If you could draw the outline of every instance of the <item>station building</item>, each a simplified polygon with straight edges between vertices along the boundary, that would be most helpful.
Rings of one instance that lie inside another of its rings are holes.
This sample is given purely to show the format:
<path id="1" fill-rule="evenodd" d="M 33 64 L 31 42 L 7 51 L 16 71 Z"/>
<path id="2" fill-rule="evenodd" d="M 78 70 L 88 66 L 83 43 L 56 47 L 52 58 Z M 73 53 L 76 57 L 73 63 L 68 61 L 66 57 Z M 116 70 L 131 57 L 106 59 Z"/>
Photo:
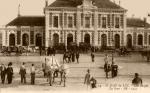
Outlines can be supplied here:
<path id="1" fill-rule="evenodd" d="M 44 46 L 46 47 L 58 45 L 60 43 L 64 43 L 66 47 L 67 46 L 72 42 L 76 43 L 78 45 L 82 42 L 89 44 L 92 46 L 99 47 L 112 47 L 119 48 L 123 46 L 128 46 L 126 47 L 130 48 L 138 46 L 145 47 L 150 46 L 150 26 L 146 21 L 146 19 L 143 20 L 138 18 L 127 18 L 126 15 L 127 10 L 109 0 L 57 0 L 52 3 L 52 4 L 48 5 L 48 1 L 46 1 L 46 4 L 44 10 L 44 15 L 42 16 L 26 16 L 18 15 L 15 19 L 8 23 L 4 29 L 2 36 L 3 38 L 2 42 L 3 40 L 2 46 Z"/>

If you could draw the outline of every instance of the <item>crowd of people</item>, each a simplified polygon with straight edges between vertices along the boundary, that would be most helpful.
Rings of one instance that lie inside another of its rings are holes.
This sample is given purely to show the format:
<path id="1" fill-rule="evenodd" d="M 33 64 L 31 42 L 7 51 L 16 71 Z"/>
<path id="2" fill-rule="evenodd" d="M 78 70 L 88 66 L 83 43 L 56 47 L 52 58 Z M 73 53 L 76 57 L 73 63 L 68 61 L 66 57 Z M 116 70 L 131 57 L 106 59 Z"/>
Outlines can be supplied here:
<path id="1" fill-rule="evenodd" d="M 13 65 L 11 61 L 10 63 L 9 61 L 8 66 L 6 66 L 3 64 L 1 64 L 0 68 L 0 72 L 1 80 L 2 84 L 9 83 L 7 84 L 11 84 L 13 80 L 14 76 L 14 73 L 12 65 Z M 21 83 L 26 83 L 26 69 L 24 61 L 23 63 L 20 67 L 20 71 L 19 72 L 21 79 Z M 35 84 L 35 71 L 36 71 L 33 63 L 30 70 L 31 80 L 31 84 Z"/>
<path id="2" fill-rule="evenodd" d="M 10 84 L 12 83 L 14 73 L 13 71 L 12 62 L 9 62 L 9 63 L 7 67 L 3 64 L 1 64 L 0 69 L 1 81 L 3 85 L 6 81 L 7 79 L 7 83 Z M 113 59 L 111 64 L 110 65 L 108 58 L 109 58 L 107 54 L 106 53 L 104 60 L 105 64 L 104 65 L 104 71 L 106 75 L 107 80 L 108 79 L 110 75 L 108 74 L 111 73 L 111 78 L 117 77 L 119 68 L 117 64 L 116 65 Z M 63 55 L 63 63 L 68 63 L 75 62 L 75 58 L 78 64 L 79 63 L 79 59 L 80 55 L 79 51 L 72 51 L 68 50 L 70 51 L 65 51 Z M 85 74 L 84 85 L 85 83 L 88 87 L 91 86 L 91 88 L 96 88 L 97 81 L 92 75 L 91 77 L 90 71 L 88 68 L 86 75 Z M 27 75 L 26 68 L 24 61 L 20 67 L 20 71 L 19 72 L 21 79 L 21 83 L 26 83 L 26 73 Z M 132 84 L 136 86 L 141 86 L 142 84 L 142 79 L 140 78 L 138 73 L 135 73 L 135 77 L 132 81 Z M 31 84 L 34 85 L 35 83 L 35 72 L 36 70 L 33 63 L 30 68 Z M 94 62 L 94 60 L 95 56 L 93 52 L 91 52 L 91 58 L 92 60 L 90 61 Z M 49 55 L 55 55 L 54 49 L 50 49 L 54 52 L 49 53 Z"/>
<path id="3" fill-rule="evenodd" d="M 68 50 L 70 51 L 65 51 L 63 55 L 63 63 L 68 63 L 75 62 L 75 58 L 77 62 L 78 64 L 79 62 L 79 58 L 80 56 L 79 51 L 74 52 L 76 51 L 72 51 Z"/>

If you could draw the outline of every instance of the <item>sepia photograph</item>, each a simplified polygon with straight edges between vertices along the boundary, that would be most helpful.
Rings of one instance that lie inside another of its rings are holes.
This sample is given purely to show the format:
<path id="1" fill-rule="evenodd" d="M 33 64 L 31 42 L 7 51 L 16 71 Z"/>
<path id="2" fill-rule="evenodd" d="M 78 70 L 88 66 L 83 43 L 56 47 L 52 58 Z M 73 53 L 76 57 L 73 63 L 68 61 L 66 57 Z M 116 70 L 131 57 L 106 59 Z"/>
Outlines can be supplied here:
<path id="1" fill-rule="evenodd" d="M 150 0 L 0 0 L 0 76 L 0 93 L 75 93 L 139 93 L 150 93 Z"/>

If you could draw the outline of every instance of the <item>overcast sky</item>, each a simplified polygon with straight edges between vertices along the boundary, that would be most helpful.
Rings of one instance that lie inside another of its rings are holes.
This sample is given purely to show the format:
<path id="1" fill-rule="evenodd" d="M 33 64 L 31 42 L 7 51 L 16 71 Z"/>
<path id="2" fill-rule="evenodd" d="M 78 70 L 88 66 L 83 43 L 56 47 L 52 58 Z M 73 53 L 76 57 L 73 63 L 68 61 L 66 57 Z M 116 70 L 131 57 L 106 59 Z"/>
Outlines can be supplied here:
<path id="1" fill-rule="evenodd" d="M 21 15 L 43 15 L 43 9 L 45 5 L 45 0 L 0 0 L 0 26 L 4 25 L 6 24 L 12 20 L 17 17 L 18 10 L 18 6 L 20 2 L 21 8 L 20 8 L 21 10 Z M 126 9 L 128 10 L 127 15 L 129 17 L 131 17 L 134 13 L 135 17 L 137 17 L 142 18 L 147 16 L 148 13 L 150 13 L 150 0 L 121 0 L 121 6 Z M 56 0 L 49 0 L 49 4 L 54 1 Z M 115 0 L 116 4 L 117 2 L 118 4 L 119 0 Z M 111 0 L 113 1 L 115 1 L 113 0 Z"/>

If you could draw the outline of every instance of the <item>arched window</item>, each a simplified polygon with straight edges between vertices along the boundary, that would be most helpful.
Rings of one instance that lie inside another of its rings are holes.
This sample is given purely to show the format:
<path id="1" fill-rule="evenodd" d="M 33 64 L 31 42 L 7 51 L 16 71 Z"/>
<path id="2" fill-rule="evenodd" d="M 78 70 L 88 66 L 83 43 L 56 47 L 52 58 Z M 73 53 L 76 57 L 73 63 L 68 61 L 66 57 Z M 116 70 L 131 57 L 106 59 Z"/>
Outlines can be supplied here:
<path id="1" fill-rule="evenodd" d="M 38 33 L 37 35 L 36 33 L 36 46 L 42 46 L 42 35 Z"/>
<path id="2" fill-rule="evenodd" d="M 22 39 L 22 45 L 24 46 L 28 46 L 29 44 L 29 38 L 28 34 L 23 34 Z"/>
<path id="3" fill-rule="evenodd" d="M 138 45 L 143 45 L 143 37 L 140 33 L 138 36 Z"/>
<path id="4" fill-rule="evenodd" d="M 121 35 L 117 34 L 115 36 L 115 48 L 120 48 L 120 36 Z"/>
<path id="5" fill-rule="evenodd" d="M 56 46 L 59 44 L 59 35 L 55 33 L 54 35 L 53 33 L 53 45 Z"/>
<path id="6" fill-rule="evenodd" d="M 73 42 L 73 35 L 72 34 L 68 34 L 67 37 L 67 45 L 70 45 L 71 42 Z"/>
<path id="7" fill-rule="evenodd" d="M 84 43 L 90 44 L 90 35 L 89 34 L 85 34 L 84 39 Z"/>
<path id="8" fill-rule="evenodd" d="M 15 46 L 15 34 L 10 34 L 9 37 L 9 46 Z"/>
<path id="9" fill-rule="evenodd" d="M 127 36 L 127 48 L 132 48 L 132 36 L 133 35 L 129 34 Z"/>
<path id="10" fill-rule="evenodd" d="M 102 48 L 106 48 L 107 46 L 107 35 L 106 34 L 102 34 L 101 39 L 101 46 Z"/>

